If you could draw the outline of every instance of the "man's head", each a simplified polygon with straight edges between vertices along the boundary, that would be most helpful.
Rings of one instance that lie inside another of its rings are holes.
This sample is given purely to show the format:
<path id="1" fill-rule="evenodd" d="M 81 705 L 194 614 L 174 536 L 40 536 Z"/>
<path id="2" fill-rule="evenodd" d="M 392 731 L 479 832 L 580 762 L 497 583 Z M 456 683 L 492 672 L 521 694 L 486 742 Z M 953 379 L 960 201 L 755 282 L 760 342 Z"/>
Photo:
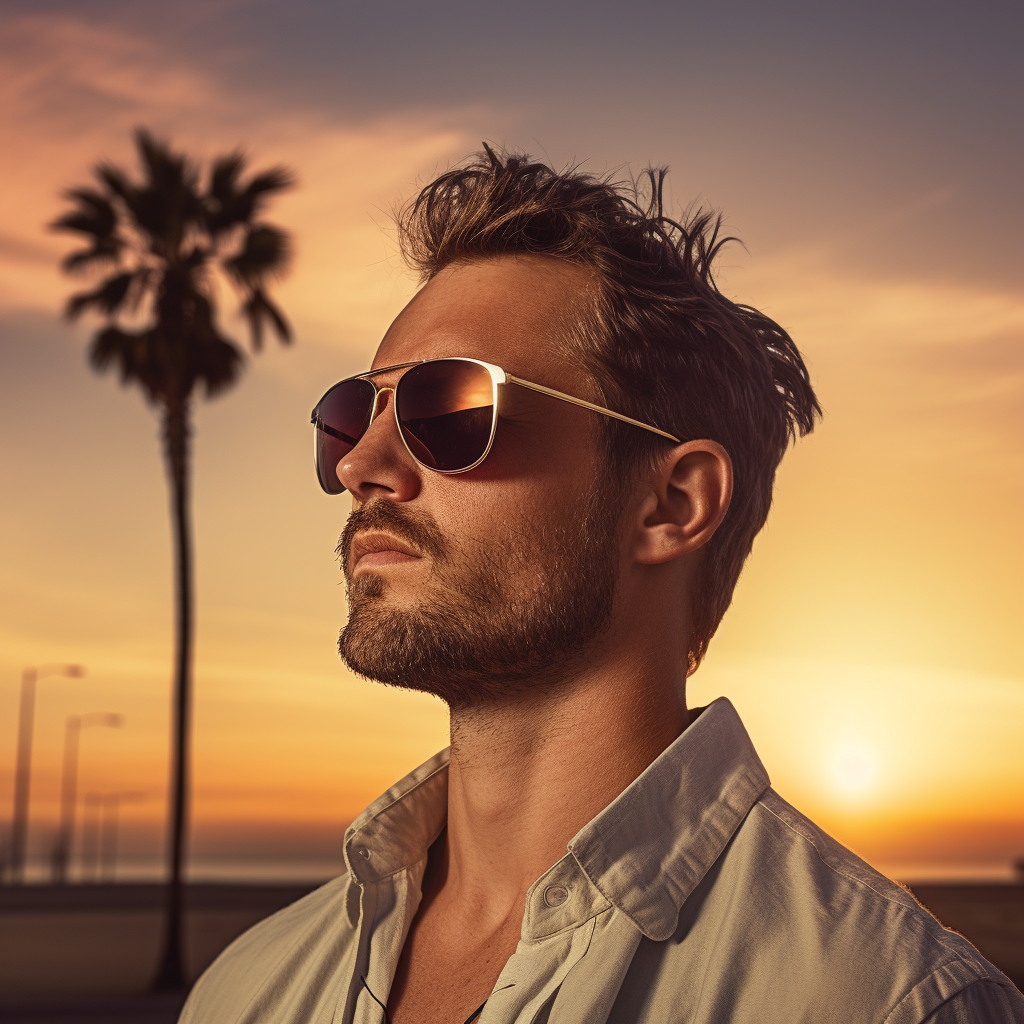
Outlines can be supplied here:
<path id="1" fill-rule="evenodd" d="M 714 286 L 710 265 L 720 245 L 712 219 L 701 214 L 683 225 L 663 217 L 660 175 L 650 175 L 653 196 L 643 208 L 632 190 L 576 172 L 559 173 L 521 157 L 501 157 L 488 150 L 473 162 L 438 178 L 399 216 L 403 252 L 427 283 L 389 330 L 374 366 L 445 356 L 470 356 L 496 363 L 514 374 L 650 423 L 696 447 L 691 451 L 653 433 L 516 388 L 505 387 L 494 448 L 483 464 L 461 476 L 445 477 L 419 467 L 402 447 L 392 416 L 379 416 L 339 470 L 357 505 L 341 547 L 347 557 L 352 614 L 342 637 L 342 653 L 358 672 L 435 691 L 426 675 L 460 676 L 467 691 L 442 697 L 467 700 L 484 678 L 524 682 L 599 646 L 601 629 L 611 615 L 616 578 L 632 556 L 623 523 L 655 480 L 671 478 L 673 460 L 698 461 L 701 453 L 733 466 L 732 503 L 723 521 L 727 499 L 687 553 L 692 564 L 678 607 L 690 625 L 688 661 L 695 669 L 728 604 L 745 557 L 768 512 L 775 470 L 792 435 L 809 431 L 819 410 L 799 354 L 784 331 L 760 312 L 728 302 Z M 372 557 L 355 569 L 350 545 L 361 529 L 397 536 L 430 563 L 429 579 L 415 566 L 376 567 Z"/>

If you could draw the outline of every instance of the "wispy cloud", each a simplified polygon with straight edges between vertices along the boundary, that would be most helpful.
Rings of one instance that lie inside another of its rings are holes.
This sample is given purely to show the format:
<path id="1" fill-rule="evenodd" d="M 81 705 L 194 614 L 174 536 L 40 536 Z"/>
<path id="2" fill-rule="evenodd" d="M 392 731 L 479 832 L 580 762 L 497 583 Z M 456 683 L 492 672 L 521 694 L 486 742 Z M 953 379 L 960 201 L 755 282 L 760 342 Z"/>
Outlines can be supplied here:
<path id="1" fill-rule="evenodd" d="M 47 233 L 44 226 L 61 209 L 60 191 L 88 179 L 90 167 L 101 158 L 133 165 L 130 132 L 141 123 L 202 158 L 242 145 L 251 152 L 255 166 L 282 161 L 299 170 L 301 189 L 277 203 L 273 216 L 292 230 L 299 240 L 298 261 L 282 291 L 294 318 L 315 335 L 338 338 L 338 328 L 374 325 L 395 297 L 381 290 L 378 263 L 390 255 L 385 232 L 388 201 L 408 192 L 416 178 L 461 155 L 469 142 L 452 126 L 456 113 L 419 114 L 415 122 L 395 118 L 345 126 L 305 111 L 271 106 L 247 93 L 235 91 L 200 68 L 188 65 L 153 39 L 66 16 L 34 15 L 0 19 L 0 100 L 7 115 L 0 129 L 0 149 L 17 156 L 0 170 L 0 215 L 5 229 L 0 241 L 0 308 L 56 308 L 69 287 L 55 269 L 70 240 Z"/>

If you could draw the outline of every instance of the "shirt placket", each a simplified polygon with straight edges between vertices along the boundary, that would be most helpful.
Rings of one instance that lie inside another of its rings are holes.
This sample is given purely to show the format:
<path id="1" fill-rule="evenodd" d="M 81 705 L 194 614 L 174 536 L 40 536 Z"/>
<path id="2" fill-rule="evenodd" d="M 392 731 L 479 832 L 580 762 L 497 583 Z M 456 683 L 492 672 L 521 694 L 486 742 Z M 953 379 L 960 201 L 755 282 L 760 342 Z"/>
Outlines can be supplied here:
<path id="1" fill-rule="evenodd" d="M 542 1010 L 554 997 L 565 978 L 587 953 L 598 914 L 611 906 L 586 877 L 572 856 L 567 855 L 537 881 L 528 893 L 520 943 L 503 970 L 478 1020 L 479 1024 L 532 1024 Z"/>
<path id="2" fill-rule="evenodd" d="M 377 880 L 372 877 L 372 868 L 364 864 L 357 869 L 362 878 L 356 882 L 360 888 L 360 912 L 358 920 L 355 964 L 346 998 L 339 1001 L 334 1020 L 335 1024 L 383 1024 L 384 1016 L 380 1003 L 386 1003 L 398 960 L 411 922 L 419 905 L 423 861 L 411 867 Z M 368 862 L 371 858 L 368 849 L 363 856 Z"/>
<path id="3" fill-rule="evenodd" d="M 359 900 L 359 918 L 357 923 L 354 964 L 347 990 L 343 999 L 339 999 L 334 1018 L 334 1024 L 354 1024 L 361 1009 L 362 981 L 369 967 L 370 950 L 377 914 L 377 886 L 354 882 L 350 883 L 358 886 L 360 891 Z"/>

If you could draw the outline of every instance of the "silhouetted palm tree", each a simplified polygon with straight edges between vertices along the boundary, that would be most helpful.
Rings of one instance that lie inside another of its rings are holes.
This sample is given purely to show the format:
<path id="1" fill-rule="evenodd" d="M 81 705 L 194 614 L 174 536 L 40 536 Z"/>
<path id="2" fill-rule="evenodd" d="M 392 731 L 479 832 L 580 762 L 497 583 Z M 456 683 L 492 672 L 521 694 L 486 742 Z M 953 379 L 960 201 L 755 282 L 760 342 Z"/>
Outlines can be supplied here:
<path id="1" fill-rule="evenodd" d="M 213 160 L 204 188 L 197 164 L 140 128 L 135 135 L 142 175 L 137 182 L 119 168 L 103 162 L 94 169 L 98 187 L 73 188 L 65 194 L 75 207 L 53 223 L 52 228 L 84 235 L 89 245 L 70 254 L 61 265 L 68 274 L 99 272 L 104 276 L 95 288 L 70 296 L 65 313 L 71 320 L 90 310 L 107 321 L 92 339 L 88 360 L 98 372 L 116 368 L 123 384 L 136 384 L 161 415 L 163 448 L 170 483 L 175 554 L 176 600 L 173 753 L 170 811 L 169 874 L 165 943 L 156 985 L 164 989 L 184 986 L 182 935 L 182 877 L 187 809 L 193 628 L 192 561 L 189 484 L 192 400 L 198 388 L 208 397 L 224 392 L 238 380 L 244 368 L 244 353 L 218 330 L 214 298 L 215 277 L 222 274 L 240 292 L 254 350 L 259 352 L 267 326 L 286 344 L 292 335 L 284 317 L 265 292 L 268 280 L 284 271 L 289 257 L 289 236 L 259 219 L 268 197 L 292 185 L 292 173 L 280 166 L 242 180 L 247 160 L 240 151 Z"/>

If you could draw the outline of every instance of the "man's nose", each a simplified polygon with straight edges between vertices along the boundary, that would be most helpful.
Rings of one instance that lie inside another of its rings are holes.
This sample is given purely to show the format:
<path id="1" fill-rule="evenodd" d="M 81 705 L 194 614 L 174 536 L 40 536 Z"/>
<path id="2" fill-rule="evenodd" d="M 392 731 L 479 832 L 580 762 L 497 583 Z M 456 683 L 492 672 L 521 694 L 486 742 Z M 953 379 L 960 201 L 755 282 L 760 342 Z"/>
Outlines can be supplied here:
<path id="1" fill-rule="evenodd" d="M 375 497 L 386 497 L 398 501 L 409 501 L 418 494 L 421 484 L 421 469 L 411 457 L 400 436 L 393 408 L 394 392 L 392 388 L 382 388 L 377 395 L 371 423 L 359 441 L 342 459 L 336 469 L 339 480 L 358 502 L 364 503 Z"/>

